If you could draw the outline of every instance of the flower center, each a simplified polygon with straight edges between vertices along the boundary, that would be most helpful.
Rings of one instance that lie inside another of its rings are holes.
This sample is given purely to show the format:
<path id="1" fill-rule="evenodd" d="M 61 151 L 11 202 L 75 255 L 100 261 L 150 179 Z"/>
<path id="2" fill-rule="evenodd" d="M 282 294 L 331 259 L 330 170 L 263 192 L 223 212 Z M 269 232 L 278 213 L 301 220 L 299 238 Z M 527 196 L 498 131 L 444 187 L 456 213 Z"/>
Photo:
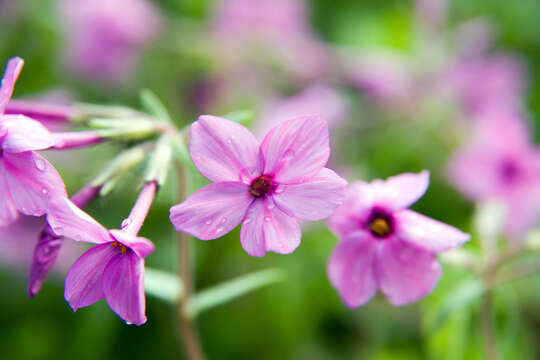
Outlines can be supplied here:
<path id="1" fill-rule="evenodd" d="M 127 250 L 126 246 L 123 245 L 116 241 L 114 241 L 113 240 L 112 245 L 114 248 L 119 248 L 121 250 L 122 254 L 124 254 L 128 251 Z"/>
<path id="2" fill-rule="evenodd" d="M 511 182 L 513 181 L 519 176 L 520 170 L 518 166 L 514 161 L 509 160 L 504 162 L 503 162 L 500 167 L 500 175 L 504 181 Z"/>
<path id="3" fill-rule="evenodd" d="M 249 189 L 250 194 L 257 198 L 263 197 L 269 193 L 273 192 L 275 188 L 271 177 L 266 175 L 262 175 L 257 178 L 253 180 L 250 186 L 250 191 Z"/>
<path id="4" fill-rule="evenodd" d="M 368 224 L 369 229 L 374 236 L 378 238 L 383 238 L 389 236 L 393 231 L 393 221 L 392 216 L 388 214 L 379 210 L 374 210 Z"/>

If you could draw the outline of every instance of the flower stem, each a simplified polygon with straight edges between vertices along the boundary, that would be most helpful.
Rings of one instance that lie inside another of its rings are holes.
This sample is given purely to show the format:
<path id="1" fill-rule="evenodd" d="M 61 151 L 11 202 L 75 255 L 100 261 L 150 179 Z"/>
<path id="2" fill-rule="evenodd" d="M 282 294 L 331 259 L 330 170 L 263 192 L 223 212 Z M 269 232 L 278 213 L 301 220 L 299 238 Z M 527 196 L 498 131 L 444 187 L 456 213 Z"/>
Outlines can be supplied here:
<path id="1" fill-rule="evenodd" d="M 133 235 L 137 235 L 141 228 L 147 215 L 151 205 L 155 197 L 158 185 L 156 180 L 152 180 L 145 183 L 128 217 L 122 222 L 121 229 L 124 231 Z"/>
<path id="2" fill-rule="evenodd" d="M 496 329 L 494 320 L 493 315 L 493 293 L 490 289 L 483 297 L 481 312 L 481 325 L 483 338 L 484 354 L 485 359 L 494 360 L 498 360 L 499 358 L 497 349 L 496 334 Z"/>
<path id="3" fill-rule="evenodd" d="M 193 279 L 191 270 L 190 237 L 180 231 L 179 235 L 178 258 L 179 262 L 178 267 L 178 273 L 184 284 L 184 295 L 179 299 L 177 313 L 182 342 L 187 356 L 190 360 L 201 360 L 205 359 L 200 342 L 199 337 L 192 318 L 188 314 L 188 306 L 192 295 Z M 182 166 L 177 166 L 179 195 L 182 200 L 186 197 L 186 182 L 184 170 Z"/>

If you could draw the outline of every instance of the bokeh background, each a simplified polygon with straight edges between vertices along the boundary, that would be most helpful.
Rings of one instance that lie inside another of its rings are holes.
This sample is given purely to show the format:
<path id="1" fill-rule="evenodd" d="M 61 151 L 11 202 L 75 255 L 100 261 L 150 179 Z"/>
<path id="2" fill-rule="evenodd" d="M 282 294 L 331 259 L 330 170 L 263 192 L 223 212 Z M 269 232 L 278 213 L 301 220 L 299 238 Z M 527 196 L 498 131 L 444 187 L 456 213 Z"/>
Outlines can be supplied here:
<path id="1" fill-rule="evenodd" d="M 82 102 L 140 107 L 139 92 L 147 87 L 160 97 L 179 126 L 189 125 L 201 113 L 224 115 L 241 109 L 254 111 L 248 126 L 260 135 L 274 123 L 302 113 L 319 113 L 330 122 L 332 138 L 332 167 L 350 181 L 381 178 L 408 171 L 431 170 L 431 184 L 427 193 L 413 208 L 429 216 L 474 233 L 471 219 L 476 205 L 455 187 L 447 166 L 454 153 L 476 130 L 473 125 L 505 106 L 526 123 L 532 143 L 538 138 L 537 122 L 540 117 L 540 39 L 538 28 L 539 1 L 533 0 L 506 1 L 500 0 L 399 1 L 329 0 L 284 1 L 154 0 L 0 0 L 0 63 L 15 55 L 25 59 L 25 66 L 15 90 L 14 98 L 33 98 L 58 103 Z M 287 273 L 285 280 L 202 314 L 197 322 L 208 359 L 483 359 L 478 315 L 480 301 L 465 301 L 471 289 L 459 285 L 472 274 L 457 267 L 445 264 L 441 282 L 432 294 L 415 304 L 395 309 L 380 295 L 359 310 L 346 308 L 326 277 L 326 263 L 337 239 L 322 222 L 304 227 L 301 246 L 291 255 L 269 254 L 262 259 L 250 257 L 241 249 L 238 230 L 210 243 L 194 240 L 196 288 L 203 288 L 251 271 L 278 266 Z M 175 359 L 183 357 L 173 308 L 159 299 L 147 297 L 148 323 L 141 327 L 127 326 L 106 307 L 105 301 L 73 313 L 63 298 L 63 276 L 82 248 L 64 247 L 56 272 L 35 299 L 26 298 L 26 277 L 40 219 L 25 219 L 18 226 L 26 231 L 0 230 L 0 359 Z M 503 359 L 537 359 L 540 327 L 540 279 L 533 277 L 499 287 L 495 295 L 498 343 Z M 173 176 L 153 207 L 141 234 L 156 242 L 156 252 L 146 260 L 150 267 L 175 272 L 176 236 L 168 220 L 168 207 L 178 202 Z M 102 144 L 94 149 L 47 154 L 64 178 L 70 194 L 80 188 L 119 149 Z M 134 202 L 140 174 L 134 173 L 112 195 L 94 202 L 87 210 L 108 227 L 118 227 Z M 479 246 L 475 237 L 467 247 L 473 251 Z"/>

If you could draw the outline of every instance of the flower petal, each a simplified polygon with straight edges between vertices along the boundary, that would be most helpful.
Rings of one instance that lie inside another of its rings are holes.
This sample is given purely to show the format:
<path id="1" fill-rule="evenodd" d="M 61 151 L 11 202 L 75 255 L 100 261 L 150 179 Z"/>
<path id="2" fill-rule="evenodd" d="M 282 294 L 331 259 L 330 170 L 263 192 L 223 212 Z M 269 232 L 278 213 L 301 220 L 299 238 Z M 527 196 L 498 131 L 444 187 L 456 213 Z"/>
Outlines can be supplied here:
<path id="1" fill-rule="evenodd" d="M 0 88 L 0 114 L 3 114 L 6 106 L 10 99 L 13 91 L 14 85 L 22 69 L 24 62 L 20 57 L 14 57 L 8 61 L 2 80 Z"/>
<path id="2" fill-rule="evenodd" d="M 275 203 L 285 212 L 303 220 L 317 221 L 325 218 L 331 215 L 338 206 L 342 204 L 345 197 L 345 189 L 347 182 L 331 170 L 327 168 L 323 168 L 315 177 L 304 183 L 289 185 L 283 185 L 273 196 Z"/>
<path id="3" fill-rule="evenodd" d="M 5 167 L 3 161 L 0 161 L 0 227 L 7 225 L 15 221 L 18 217 L 18 212 L 14 202 L 9 191 Z"/>
<path id="4" fill-rule="evenodd" d="M 318 174 L 326 164 L 330 153 L 328 124 L 318 116 L 304 116 L 285 121 L 276 126 L 267 134 L 262 143 L 261 148 L 264 155 L 265 163 L 264 173 L 274 175 L 277 181 L 283 183 L 298 183 L 309 179 Z"/>
<path id="5" fill-rule="evenodd" d="M 206 240 L 215 239 L 227 233 L 233 229 L 240 223 L 253 199 L 246 184 L 239 182 L 222 182 L 209 185 L 198 190 L 182 203 L 172 207 L 170 211 L 170 219 L 177 231 L 185 232 L 202 240 Z"/>
<path id="6" fill-rule="evenodd" d="M 382 241 L 375 260 L 376 264 L 376 273 L 379 286 L 381 290 L 392 304 L 396 306 L 402 306 L 418 300 L 430 293 L 435 287 L 441 275 L 441 269 L 439 264 L 432 253 L 417 247 L 408 244 L 402 241 Z"/>
<path id="7" fill-rule="evenodd" d="M 104 270 L 111 259 L 121 254 L 109 243 L 105 243 L 93 247 L 81 255 L 78 260 L 74 263 L 66 277 L 65 284 L 64 297 L 74 311 L 82 307 L 88 306 L 101 299 L 104 295 L 102 287 L 102 281 Z"/>
<path id="8" fill-rule="evenodd" d="M 116 314 L 127 322 L 132 324 L 141 325 L 146 322 L 145 309 L 144 278 L 144 260 L 133 252 L 128 252 L 111 259 L 104 272 L 103 279 L 103 291 L 108 304 Z"/>
<path id="9" fill-rule="evenodd" d="M 7 133 L 2 142 L 2 149 L 7 152 L 16 153 L 32 150 L 40 150 L 48 148 L 54 145 L 56 141 L 53 136 L 42 124 L 23 115 L 3 115 L 1 123 L 2 129 L 6 129 Z"/>
<path id="10" fill-rule="evenodd" d="M 260 174 L 263 168 L 262 158 L 260 154 L 259 144 L 251 132 L 241 125 L 220 117 L 202 115 L 191 127 L 189 143 L 190 154 L 196 166 L 203 175 L 214 182 L 229 181 L 243 181 L 247 183 Z"/>
<path id="11" fill-rule="evenodd" d="M 66 197 L 56 197 L 51 199 L 50 206 L 47 216 L 47 220 L 52 229 L 57 235 L 66 237 L 74 240 L 101 244 L 102 243 L 111 242 L 112 240 L 107 229 L 100 224 L 89 215 L 78 207 L 70 200 Z"/>
<path id="12" fill-rule="evenodd" d="M 328 227 L 341 236 L 347 236 L 350 234 L 359 230 L 359 224 L 365 222 L 370 215 L 375 195 L 371 184 L 360 181 L 350 183 L 345 192 L 346 193 L 344 203 L 334 211 L 328 222 Z"/>
<path id="13" fill-rule="evenodd" d="M 426 191 L 429 185 L 429 172 L 425 170 L 417 174 L 411 173 L 406 173 L 390 177 L 383 182 L 376 181 L 371 183 L 373 184 L 375 193 L 377 205 L 381 205 L 389 208 L 395 210 L 403 209 L 408 207 L 418 200 Z"/>
<path id="14" fill-rule="evenodd" d="M 15 205 L 20 212 L 27 215 L 36 216 L 40 216 L 46 213 L 50 199 L 56 196 L 67 196 L 64 183 L 56 170 L 48 161 L 38 154 L 29 151 L 15 154 L 4 153 L 2 158 L 3 160 L 8 187 Z"/>
<path id="15" fill-rule="evenodd" d="M 300 244 L 301 234 L 300 226 L 294 218 L 289 216 L 275 206 L 272 199 L 268 197 L 254 201 L 248 210 L 245 218 L 242 224 L 240 236 L 242 246 L 249 255 L 261 257 L 268 251 L 284 254 L 292 253 Z"/>
<path id="16" fill-rule="evenodd" d="M 398 237 L 412 245 L 417 246 L 431 252 L 442 252 L 457 247 L 470 240 L 470 235 L 463 232 L 454 227 L 435 220 L 413 211 L 405 209 L 394 213 L 394 217 L 398 233 Z"/>
<path id="17" fill-rule="evenodd" d="M 139 257 L 144 258 L 151 254 L 154 250 L 154 244 L 149 240 L 145 238 L 141 237 L 137 237 L 120 230 L 115 230 L 109 231 L 112 236 L 123 245 L 128 247 L 134 251 Z"/>
<path id="18" fill-rule="evenodd" d="M 376 294 L 377 289 L 377 285 L 373 260 L 375 255 L 376 243 L 369 241 L 357 239 L 342 240 L 334 250 L 329 260 L 327 270 L 330 281 L 337 290 L 347 306 L 354 308 L 364 305 Z"/>

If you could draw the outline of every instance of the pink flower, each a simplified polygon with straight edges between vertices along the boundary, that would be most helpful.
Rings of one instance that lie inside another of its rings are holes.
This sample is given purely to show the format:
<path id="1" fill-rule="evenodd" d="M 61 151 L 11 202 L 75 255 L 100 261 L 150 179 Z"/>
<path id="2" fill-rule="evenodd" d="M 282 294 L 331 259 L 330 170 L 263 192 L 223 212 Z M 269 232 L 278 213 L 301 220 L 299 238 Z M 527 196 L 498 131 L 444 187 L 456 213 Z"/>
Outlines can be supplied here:
<path id="1" fill-rule="evenodd" d="M 280 119 L 297 117 L 306 114 L 317 114 L 327 121 L 330 128 L 336 128 L 343 122 L 348 110 L 348 105 L 342 95 L 335 89 L 322 85 L 313 85 L 304 89 L 297 94 L 291 97 L 276 101 L 266 107 L 261 116 L 261 120 L 257 124 L 257 128 L 254 132 L 257 134 L 266 134 Z"/>
<path id="2" fill-rule="evenodd" d="M 13 91 L 14 84 L 23 66 L 23 60 L 19 58 L 13 58 L 8 62 L 0 90 L 0 226 L 7 225 L 15 220 L 20 212 L 26 215 L 39 216 L 45 214 L 50 196 L 66 196 L 65 187 L 62 180 L 57 172 L 49 162 L 33 151 L 45 149 L 55 145 L 57 139 L 40 123 L 22 115 L 5 115 L 4 111 Z"/>
<path id="3" fill-rule="evenodd" d="M 146 322 L 145 309 L 144 282 L 144 258 L 153 252 L 155 246 L 148 240 L 120 230 L 108 230 L 66 198 L 54 198 L 47 219 L 54 232 L 58 235 L 76 240 L 97 244 L 82 255 L 72 266 L 66 278 L 64 296 L 74 311 L 82 307 L 88 306 L 105 297 L 110 308 L 120 317 L 128 323 L 140 325 Z"/>
<path id="4" fill-rule="evenodd" d="M 485 110 L 478 114 L 473 138 L 455 153 L 449 165 L 449 176 L 453 184 L 468 197 L 474 201 L 496 200 L 502 202 L 507 208 L 508 217 L 505 223 L 505 231 L 508 236 L 519 236 L 534 226 L 540 218 L 540 151 L 530 142 L 527 126 L 516 110 L 498 107 L 494 107 Z"/>
<path id="5" fill-rule="evenodd" d="M 403 174 L 389 178 L 385 181 L 375 180 L 370 183 L 356 182 L 349 186 L 344 204 L 337 209 L 329 221 L 329 226 L 342 238 L 328 262 L 328 274 L 331 282 L 349 307 L 356 307 L 366 304 L 376 293 L 379 288 L 393 305 L 401 306 L 418 300 L 433 290 L 441 274 L 441 268 L 433 254 L 454 248 L 469 240 L 470 236 L 453 227 L 424 216 L 407 208 L 423 195 L 429 184 L 429 173 L 424 171 L 418 174 Z"/>
<path id="6" fill-rule="evenodd" d="M 192 159 L 200 172 L 215 183 L 198 190 L 182 203 L 171 208 L 171 221 L 178 231 L 182 231 L 204 240 L 216 239 L 242 223 L 240 237 L 242 246 L 249 255 L 262 257 L 268 251 L 280 253 L 291 253 L 299 246 L 301 235 L 300 227 L 296 219 L 314 221 L 326 218 L 342 203 L 346 181 L 329 169 L 325 168 L 330 152 L 327 123 L 315 116 L 298 117 L 281 123 L 273 128 L 266 136 L 261 145 L 247 129 L 240 125 L 222 118 L 204 115 L 192 125 L 190 136 L 190 151 Z"/>
<path id="7" fill-rule="evenodd" d="M 137 61 L 142 48 L 155 38 L 161 26 L 161 19 L 156 9 L 151 2 L 144 0 L 60 0 L 62 14 L 66 22 L 67 51 L 66 55 L 69 67 L 76 73 L 90 79 L 98 78 L 111 82 L 122 82 L 130 75 Z"/>

